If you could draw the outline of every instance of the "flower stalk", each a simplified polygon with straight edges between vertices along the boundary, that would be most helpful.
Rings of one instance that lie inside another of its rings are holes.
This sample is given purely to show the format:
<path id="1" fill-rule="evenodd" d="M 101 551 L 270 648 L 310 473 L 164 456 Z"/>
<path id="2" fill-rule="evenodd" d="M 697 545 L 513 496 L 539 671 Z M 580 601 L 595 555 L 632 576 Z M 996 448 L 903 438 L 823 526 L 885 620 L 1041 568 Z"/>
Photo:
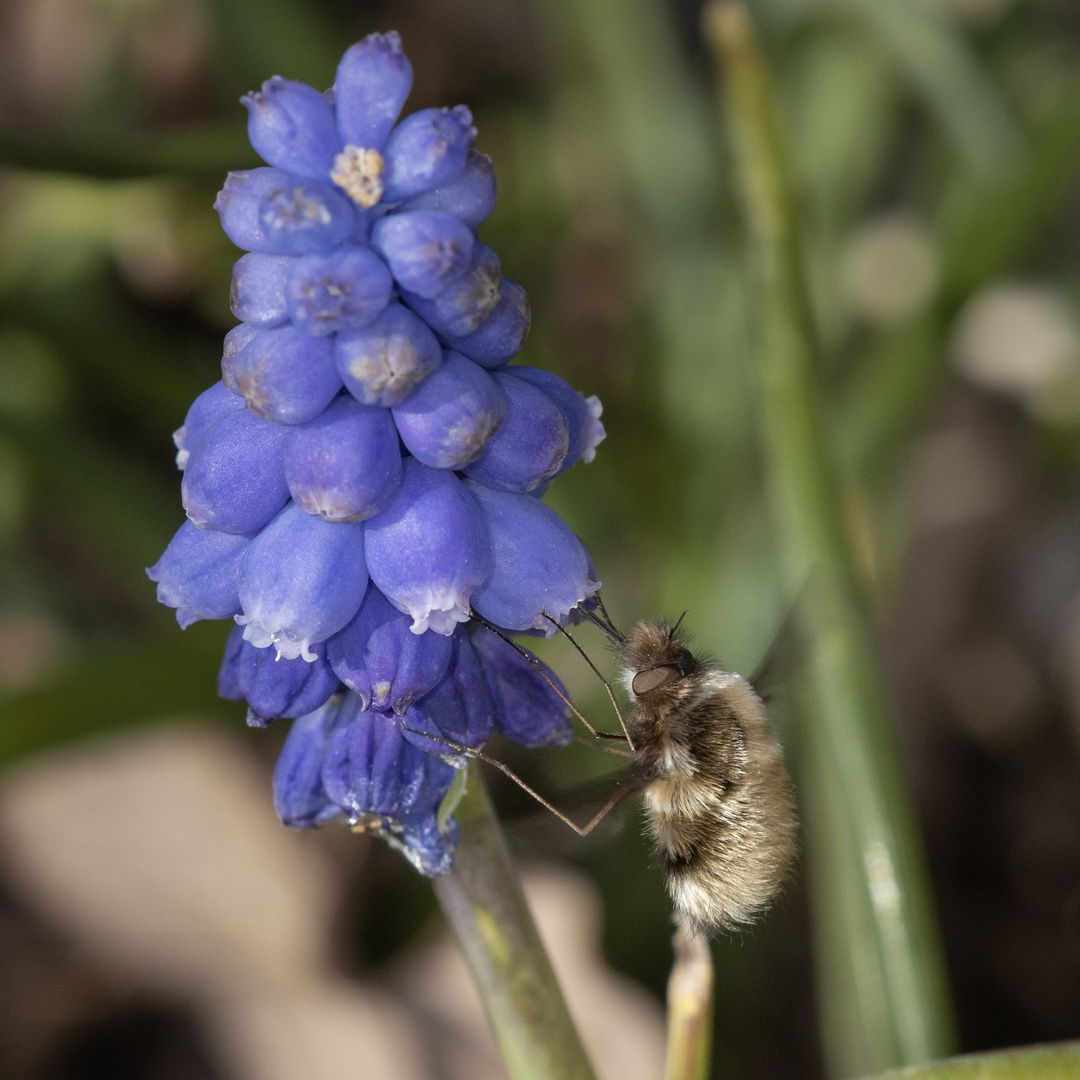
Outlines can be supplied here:
<path id="1" fill-rule="evenodd" d="M 705 1080 L 711 1073 L 711 1061 L 714 977 L 711 953 L 707 939 L 695 931 L 687 918 L 681 915 L 673 941 L 675 957 L 668 984 L 668 1035 L 666 1064 L 664 1080 Z"/>
<path id="2" fill-rule="evenodd" d="M 469 763 L 466 791 L 453 812 L 462 828 L 452 871 L 433 879 L 434 890 L 468 964 L 511 1080 L 595 1080 L 595 1075 L 568 1010 L 526 902 L 505 839 L 476 763 Z"/>
<path id="3" fill-rule="evenodd" d="M 798 597 L 797 616 L 806 651 L 801 756 L 819 1000 L 828 1073 L 849 1076 L 932 1059 L 949 1053 L 953 1042 L 952 1011 L 924 856 L 898 765 L 842 515 L 823 425 L 816 375 L 817 345 L 804 277 L 798 216 L 768 68 L 744 3 L 714 0 L 705 9 L 704 28 L 718 65 L 744 210 L 757 310 L 757 355 L 767 475 L 790 597 Z"/>

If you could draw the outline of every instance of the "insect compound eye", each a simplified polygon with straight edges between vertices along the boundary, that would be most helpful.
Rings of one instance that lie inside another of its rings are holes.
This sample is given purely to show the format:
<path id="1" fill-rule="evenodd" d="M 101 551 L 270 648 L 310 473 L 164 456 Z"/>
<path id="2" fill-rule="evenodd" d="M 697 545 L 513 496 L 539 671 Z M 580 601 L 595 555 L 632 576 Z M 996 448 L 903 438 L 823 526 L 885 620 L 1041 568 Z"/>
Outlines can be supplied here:
<path id="1" fill-rule="evenodd" d="M 678 668 L 668 665 L 664 665 L 638 672 L 632 682 L 632 689 L 635 696 L 640 696 L 662 686 L 668 685 L 681 677 L 681 673 Z"/>

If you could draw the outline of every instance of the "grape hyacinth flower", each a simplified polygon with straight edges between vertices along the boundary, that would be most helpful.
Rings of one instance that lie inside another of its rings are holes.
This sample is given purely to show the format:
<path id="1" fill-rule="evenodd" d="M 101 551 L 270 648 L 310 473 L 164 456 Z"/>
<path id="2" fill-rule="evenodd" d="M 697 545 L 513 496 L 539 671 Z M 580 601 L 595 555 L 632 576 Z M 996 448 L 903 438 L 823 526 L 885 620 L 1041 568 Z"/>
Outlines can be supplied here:
<path id="1" fill-rule="evenodd" d="M 604 436 L 598 399 L 584 397 L 551 372 L 511 364 L 529 332 L 530 310 L 525 289 L 503 277 L 498 257 L 476 234 L 496 203 L 492 161 L 472 148 L 476 133 L 468 107 L 424 109 L 398 121 L 413 75 L 396 33 L 372 34 L 346 51 L 329 92 L 276 76 L 245 98 L 251 143 L 267 166 L 230 174 L 215 204 L 226 234 L 243 250 L 234 271 L 230 304 L 240 323 L 225 336 L 221 380 L 197 398 L 174 437 L 187 519 L 149 575 L 183 627 L 199 619 L 235 618 L 218 681 L 222 697 L 247 701 L 251 726 L 293 720 L 274 775 L 275 806 L 285 824 L 306 828 L 337 819 L 384 837 L 426 875 L 440 875 L 452 866 L 458 830 L 447 795 L 467 757 L 493 730 L 528 747 L 565 745 L 572 737 L 566 694 L 554 673 L 485 626 L 549 634 L 598 590 L 590 556 L 571 530 L 538 499 L 549 481 L 578 461 L 590 461 Z"/>

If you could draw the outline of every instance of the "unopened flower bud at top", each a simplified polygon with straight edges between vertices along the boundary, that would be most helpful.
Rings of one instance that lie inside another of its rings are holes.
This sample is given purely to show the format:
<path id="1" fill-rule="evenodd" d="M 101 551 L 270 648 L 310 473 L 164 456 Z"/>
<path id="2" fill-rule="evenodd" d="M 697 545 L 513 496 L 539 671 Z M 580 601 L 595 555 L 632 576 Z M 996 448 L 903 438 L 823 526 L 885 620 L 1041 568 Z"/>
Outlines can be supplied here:
<path id="1" fill-rule="evenodd" d="M 296 257 L 252 252 L 241 257 L 234 266 L 230 302 L 231 310 L 237 318 L 254 327 L 265 328 L 276 326 L 289 318 L 285 289 Z"/>
<path id="2" fill-rule="evenodd" d="M 516 356 L 524 344 L 531 325 L 531 309 L 525 289 L 510 279 L 502 278 L 500 300 L 488 317 L 477 330 L 465 337 L 455 337 L 444 334 L 443 339 L 445 346 L 466 356 L 485 367 L 497 367 Z"/>
<path id="3" fill-rule="evenodd" d="M 323 254 L 311 255 L 298 259 L 292 269 L 286 288 L 286 300 L 289 314 L 295 326 L 309 334 L 321 336 L 344 330 L 361 328 L 371 323 L 388 304 L 393 284 L 391 275 L 384 262 L 368 248 L 348 246 Z"/>
<path id="4" fill-rule="evenodd" d="M 335 361 L 338 374 L 351 394 L 361 403 L 387 407 L 398 405 L 407 398 L 418 385 L 439 366 L 442 356 L 440 345 L 429 327 L 416 315 L 400 304 L 392 303 L 371 323 L 361 330 L 339 333 L 335 346 Z"/>
<path id="5" fill-rule="evenodd" d="M 250 542 L 249 536 L 198 528 L 190 521 L 184 523 L 176 533 L 158 562 L 146 570 L 147 576 L 157 583 L 157 598 L 160 603 L 176 609 L 176 618 L 182 629 L 201 619 L 218 619 L 231 617 L 239 611 L 238 576 L 240 562 Z"/>
<path id="6" fill-rule="evenodd" d="M 409 115 L 391 132 L 383 151 L 385 165 L 383 201 L 389 203 L 399 202 L 426 190 L 448 183 L 462 171 L 476 135 L 470 110 L 462 105 L 451 108 L 428 108 Z"/>
<path id="7" fill-rule="evenodd" d="M 479 456 L 463 470 L 469 478 L 495 490 L 522 493 L 531 492 L 558 472 L 566 456 L 569 442 L 569 428 L 563 411 L 551 398 L 530 384 L 497 371 L 491 374 L 502 395 L 506 407 L 503 421 L 484 446 Z"/>
<path id="8" fill-rule="evenodd" d="M 241 101 L 249 110 L 248 132 L 251 145 L 267 164 L 299 177 L 324 179 L 340 146 L 334 112 L 322 94 L 307 84 L 275 76 L 265 82 L 260 91 L 244 96 Z"/>
<path id="9" fill-rule="evenodd" d="M 532 496 L 493 491 L 468 479 L 464 484 L 476 500 L 488 529 L 492 555 L 492 572 L 472 594 L 472 607 L 487 620 L 504 629 L 516 631 L 540 630 L 550 637 L 557 631 L 554 623 L 563 624 L 572 609 L 595 594 L 600 584 L 593 579 L 591 560 L 582 543 L 556 513 Z"/>
<path id="10" fill-rule="evenodd" d="M 310 335 L 290 324 L 270 329 L 252 339 L 237 356 L 222 361 L 223 381 L 229 389 L 243 397 L 249 410 L 263 419 L 284 425 L 302 424 L 317 417 L 330 403 L 343 386 L 334 359 L 334 344 L 331 338 Z"/>
<path id="11" fill-rule="evenodd" d="M 397 429 L 405 445 L 418 461 L 438 469 L 461 469 L 478 458 L 490 438 L 502 422 L 506 404 L 492 377 L 475 363 L 453 352 L 444 352 L 442 364 L 418 386 L 410 396 L 392 410 Z"/>
<path id="12" fill-rule="evenodd" d="M 289 429 L 260 419 L 244 408 L 222 416 L 207 432 L 191 452 L 181 485 L 182 502 L 189 519 L 197 526 L 239 534 L 257 531 L 272 519 L 288 499 L 284 462 L 286 446 L 290 437 Z"/>
<path id="13" fill-rule="evenodd" d="M 379 513 L 391 503 L 400 486 L 402 467 L 398 436 L 390 413 L 386 410 L 363 405 L 348 395 L 342 395 L 315 419 L 297 428 L 286 453 L 285 464 L 286 480 L 293 499 L 307 512 L 330 522 L 363 521 Z"/>
<path id="14" fill-rule="evenodd" d="M 371 235 L 372 246 L 385 258 L 394 277 L 401 287 L 425 298 L 435 297 L 455 278 L 465 271 L 470 264 L 474 240 L 471 230 L 451 214 L 422 210 L 386 216 L 374 224 Z"/>
<path id="15" fill-rule="evenodd" d="M 236 245 L 248 251 L 281 254 L 302 254 L 329 249 L 343 242 L 356 229 L 357 219 L 353 204 L 328 181 L 304 180 L 274 168 L 267 167 L 230 173 L 215 203 L 224 231 Z"/>
<path id="16" fill-rule="evenodd" d="M 449 636 L 457 624 L 468 620 L 473 590 L 488 577 L 491 566 L 491 547 L 476 500 L 451 471 L 431 468 L 413 459 L 405 460 L 402 486 L 391 507 L 366 524 L 366 556 L 372 581 L 393 604 L 412 618 L 412 632 L 420 634 L 429 629 Z"/>
<path id="17" fill-rule="evenodd" d="M 424 210 L 437 211 L 450 214 L 474 229 L 492 213 L 496 204 L 497 190 L 492 161 L 487 155 L 471 150 L 460 173 L 447 183 L 427 190 L 405 201 L 401 207 L 401 211 Z"/>
<path id="18" fill-rule="evenodd" d="M 357 612 L 366 590 L 368 578 L 364 555 L 364 526 L 359 523 L 329 523 L 306 513 L 296 503 L 290 503 L 255 537 L 240 566 L 239 595 L 244 614 L 236 616 L 236 622 L 244 627 L 244 638 L 260 649 L 273 646 L 279 654 L 291 660 L 299 656 L 312 663 L 318 658 L 310 647 L 342 629 Z"/>
<path id="19" fill-rule="evenodd" d="M 494 251 L 484 244 L 475 243 L 470 267 L 434 298 L 429 299 L 402 289 L 403 300 L 438 333 L 450 337 L 464 337 L 475 333 L 493 313 L 500 301 L 502 280 L 500 263 Z"/>
<path id="20" fill-rule="evenodd" d="M 434 632 L 415 634 L 410 631 L 410 618 L 391 604 L 374 584 L 370 584 L 363 603 L 353 620 L 327 642 L 327 655 L 338 678 L 359 695 L 365 709 L 391 710 L 399 714 L 404 712 L 419 698 L 428 693 L 443 677 L 449 664 L 452 651 L 452 638 Z"/>
<path id="21" fill-rule="evenodd" d="M 412 86 L 412 67 L 402 51 L 400 37 L 395 31 L 384 34 L 372 34 L 350 47 L 340 61 L 334 83 L 337 125 L 341 144 L 381 151 Z"/>
<path id="22" fill-rule="evenodd" d="M 218 678 L 218 695 L 228 700 L 246 700 L 249 707 L 248 725 L 258 727 L 267 726 L 273 719 L 303 716 L 322 706 L 339 688 L 339 680 L 326 658 L 324 644 L 311 646 L 317 658 L 310 664 L 300 658 L 291 660 L 278 656 L 272 648 L 256 648 L 243 638 L 243 627 L 235 626 L 230 634 Z"/>

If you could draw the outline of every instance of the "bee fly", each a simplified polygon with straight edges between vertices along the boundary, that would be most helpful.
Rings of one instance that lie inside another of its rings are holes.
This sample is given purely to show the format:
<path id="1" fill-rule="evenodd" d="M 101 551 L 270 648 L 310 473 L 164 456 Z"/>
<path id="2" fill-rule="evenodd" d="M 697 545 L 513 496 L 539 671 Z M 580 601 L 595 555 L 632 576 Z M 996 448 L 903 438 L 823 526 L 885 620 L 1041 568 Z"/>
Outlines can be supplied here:
<path id="1" fill-rule="evenodd" d="M 629 780 L 641 792 L 649 827 L 674 905 L 706 933 L 750 921 L 774 898 L 789 868 L 795 849 L 796 821 L 792 786 L 783 763 L 781 748 L 766 719 L 764 705 L 745 679 L 699 658 L 688 649 L 678 623 L 642 621 L 620 645 L 623 681 L 634 705 Z"/>
<path id="2" fill-rule="evenodd" d="M 603 631 L 620 650 L 623 682 L 635 708 L 629 726 L 615 705 L 624 734 L 598 733 L 567 700 L 568 706 L 596 737 L 626 739 L 627 770 L 618 791 L 587 825 L 581 828 L 527 786 L 503 764 L 479 753 L 474 754 L 505 772 L 578 833 L 586 836 L 621 799 L 641 792 L 649 828 L 674 906 L 706 934 L 752 921 L 774 897 L 788 872 L 795 850 L 796 819 L 792 786 L 783 762 L 780 744 L 769 726 L 762 701 L 744 678 L 692 654 L 678 622 L 641 621 L 627 639 L 614 628 L 600 603 L 599 614 L 579 609 L 583 617 Z M 478 621 L 503 637 L 497 629 L 474 614 Z M 584 657 L 580 645 L 562 630 Z M 610 685 L 600 675 L 614 704 Z"/>

